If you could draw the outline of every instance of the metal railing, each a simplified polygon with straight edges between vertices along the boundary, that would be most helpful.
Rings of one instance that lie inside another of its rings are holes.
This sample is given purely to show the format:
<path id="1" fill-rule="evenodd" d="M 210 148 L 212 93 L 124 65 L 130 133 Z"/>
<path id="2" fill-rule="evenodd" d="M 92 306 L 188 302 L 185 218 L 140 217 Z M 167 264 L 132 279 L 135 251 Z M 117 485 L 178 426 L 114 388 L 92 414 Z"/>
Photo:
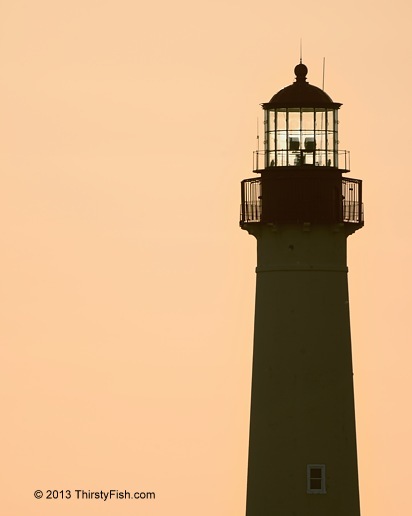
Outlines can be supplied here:
<path id="1" fill-rule="evenodd" d="M 360 205 L 358 201 L 348 201 L 344 200 L 342 204 L 343 214 L 343 222 L 356 223 L 363 222 L 363 204 Z"/>
<path id="2" fill-rule="evenodd" d="M 309 166 L 332 167 L 347 171 L 350 171 L 350 152 L 345 150 L 334 151 L 323 149 L 317 149 L 309 151 L 301 149 L 299 150 L 283 149 L 285 150 L 264 150 L 254 151 L 253 156 L 253 170 L 255 171 L 275 167 L 302 167 Z"/>
<path id="3" fill-rule="evenodd" d="M 341 200 L 337 199 L 335 221 L 340 222 L 358 224 L 363 224 L 364 220 L 362 197 L 362 181 L 357 179 L 345 178 L 342 181 Z M 261 177 L 243 180 L 241 184 L 240 224 L 262 222 L 262 210 L 263 206 L 262 199 L 262 188 Z"/>
<path id="4" fill-rule="evenodd" d="M 240 211 L 240 219 L 241 223 L 247 223 L 260 222 L 262 213 L 262 205 L 261 201 L 254 201 L 256 202 L 250 201 L 252 202 L 246 202 L 241 204 Z"/>
<path id="5" fill-rule="evenodd" d="M 255 202 L 246 202 L 240 206 L 240 222 L 243 224 L 261 222 L 262 212 L 262 204 L 260 200 Z M 343 201 L 342 206 L 342 222 L 360 224 L 358 223 L 363 223 L 363 202 L 360 206 L 359 202 L 349 201 Z"/>

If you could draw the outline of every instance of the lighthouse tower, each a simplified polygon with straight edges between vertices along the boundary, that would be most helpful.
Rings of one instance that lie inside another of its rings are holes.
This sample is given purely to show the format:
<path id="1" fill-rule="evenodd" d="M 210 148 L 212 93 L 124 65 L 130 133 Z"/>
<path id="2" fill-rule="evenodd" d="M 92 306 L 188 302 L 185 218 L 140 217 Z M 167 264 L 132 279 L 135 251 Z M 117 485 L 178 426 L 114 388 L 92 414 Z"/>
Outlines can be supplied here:
<path id="1" fill-rule="evenodd" d="M 307 83 L 307 67 L 301 63 L 295 67 L 296 82 L 276 93 L 263 107 L 265 118 L 265 149 L 256 153 L 255 177 L 241 182 L 241 227 L 257 239 L 256 296 L 246 516 L 360 516 L 347 271 L 346 238 L 363 226 L 362 181 L 345 176 L 349 171 L 349 153 L 338 149 L 338 110 L 342 104 L 334 102 L 323 90 Z"/>

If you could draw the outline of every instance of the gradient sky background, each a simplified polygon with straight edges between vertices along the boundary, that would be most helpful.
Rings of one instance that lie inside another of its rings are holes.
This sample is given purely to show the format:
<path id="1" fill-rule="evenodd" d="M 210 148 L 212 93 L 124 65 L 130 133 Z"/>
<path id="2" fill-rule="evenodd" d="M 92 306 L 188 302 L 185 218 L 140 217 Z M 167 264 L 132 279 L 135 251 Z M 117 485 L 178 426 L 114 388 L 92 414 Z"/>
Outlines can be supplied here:
<path id="1" fill-rule="evenodd" d="M 256 142 L 256 118 L 261 116 L 260 104 L 294 80 L 293 69 L 299 59 L 299 39 L 303 37 L 303 57 L 311 84 L 322 85 L 322 59 L 326 57 L 325 91 L 342 106 L 340 113 L 340 148 L 351 150 L 351 176 L 364 179 L 365 228 L 349 238 L 349 268 L 362 516 L 412 515 L 411 478 L 412 393 L 411 266 L 412 175 L 410 130 L 411 112 L 411 4 L 407 1 L 286 2 L 229 0 L 140 2 L 129 0 L 4 0 L 0 2 L 0 134 L 1 306 L 0 310 L 2 425 L 2 513 L 8 516 L 64 515 L 244 516 L 252 349 L 256 241 L 238 228 L 241 179 L 252 176 L 252 155 Z M 34 489 L 112 489 L 156 492 L 156 501 L 34 500 Z"/>

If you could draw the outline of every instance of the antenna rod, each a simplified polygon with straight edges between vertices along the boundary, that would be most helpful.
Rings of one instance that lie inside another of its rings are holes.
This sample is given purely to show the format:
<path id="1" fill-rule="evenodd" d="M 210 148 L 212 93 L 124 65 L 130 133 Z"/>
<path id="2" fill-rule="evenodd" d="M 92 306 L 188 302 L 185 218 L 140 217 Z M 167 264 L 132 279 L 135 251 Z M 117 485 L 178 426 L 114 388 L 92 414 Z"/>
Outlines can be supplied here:
<path id="1" fill-rule="evenodd" d="M 257 117 L 257 145 L 256 162 L 256 170 L 259 170 L 259 140 L 259 117 Z"/>
<path id="2" fill-rule="evenodd" d="M 323 73 L 322 86 L 322 90 L 324 90 L 325 76 L 325 56 L 323 59 Z"/>
<path id="3" fill-rule="evenodd" d="M 300 38 L 300 64 L 302 64 L 302 38 Z"/>

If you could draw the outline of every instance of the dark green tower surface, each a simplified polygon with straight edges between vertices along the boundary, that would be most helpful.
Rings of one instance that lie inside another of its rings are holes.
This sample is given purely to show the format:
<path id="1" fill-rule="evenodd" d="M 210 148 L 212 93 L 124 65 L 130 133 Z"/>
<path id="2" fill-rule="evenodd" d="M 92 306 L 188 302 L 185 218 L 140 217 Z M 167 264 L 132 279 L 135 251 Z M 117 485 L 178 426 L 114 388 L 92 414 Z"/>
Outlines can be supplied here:
<path id="1" fill-rule="evenodd" d="M 257 177 L 242 181 L 241 227 L 257 238 L 256 299 L 246 516 L 360 516 L 348 289 L 346 247 L 347 237 L 363 226 L 362 181 L 342 176 L 349 170 L 349 154 L 338 150 L 337 117 L 340 104 L 334 103 L 326 93 L 306 82 L 307 68 L 301 63 L 295 68 L 296 82 L 276 94 L 263 108 L 265 113 L 265 148 L 260 157 L 264 162 L 263 168 L 259 168 L 259 157 L 255 158 Z"/>

